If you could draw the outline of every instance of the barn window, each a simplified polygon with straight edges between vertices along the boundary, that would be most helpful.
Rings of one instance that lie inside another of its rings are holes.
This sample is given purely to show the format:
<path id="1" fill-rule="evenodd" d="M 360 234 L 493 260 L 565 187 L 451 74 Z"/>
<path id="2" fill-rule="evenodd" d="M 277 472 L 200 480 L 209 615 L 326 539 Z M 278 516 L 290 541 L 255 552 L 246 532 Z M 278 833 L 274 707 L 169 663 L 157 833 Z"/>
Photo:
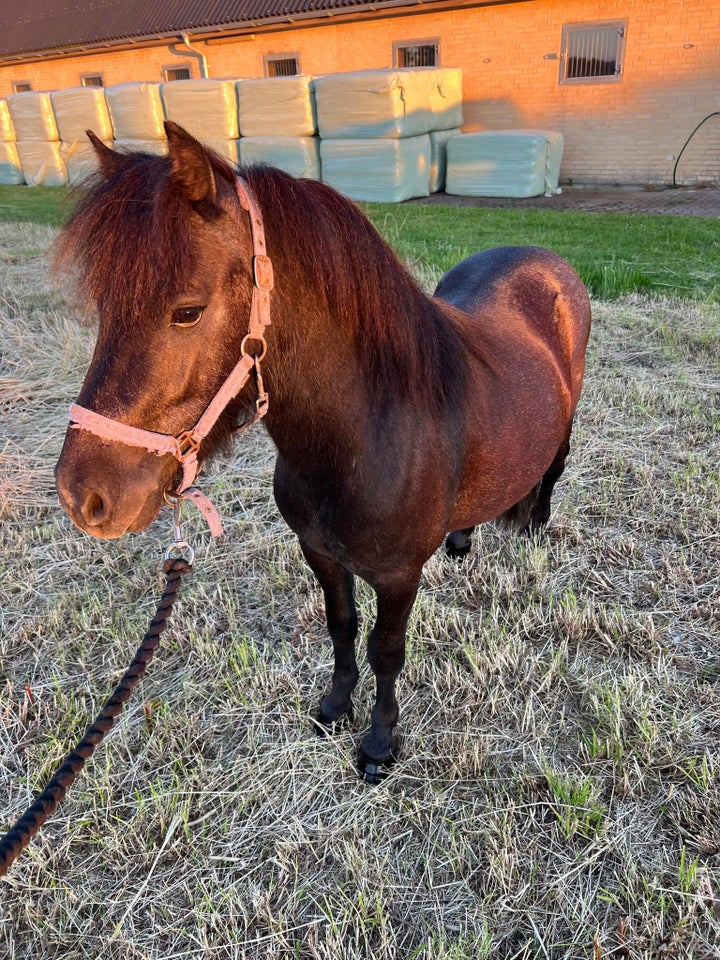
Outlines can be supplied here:
<path id="1" fill-rule="evenodd" d="M 169 82 L 172 81 L 191 79 L 191 69 L 190 65 L 181 65 L 183 66 L 169 67 L 164 67 L 163 70 L 164 79 Z"/>
<path id="2" fill-rule="evenodd" d="M 567 84 L 609 82 L 619 82 L 622 73 L 625 41 L 626 21 L 619 20 L 599 23 L 568 24 L 563 27 L 560 72 L 560 83 Z"/>
<path id="3" fill-rule="evenodd" d="M 268 55 L 264 57 L 264 68 L 266 77 L 296 76 L 300 74 L 299 54 L 282 54 L 280 55 Z"/>
<path id="4" fill-rule="evenodd" d="M 85 74 L 80 77 L 82 86 L 90 87 L 91 86 L 102 87 L 104 86 L 102 74 Z"/>
<path id="5" fill-rule="evenodd" d="M 12 83 L 13 88 L 13 92 L 16 93 L 28 92 L 32 89 L 30 81 L 16 81 Z"/>
<path id="6" fill-rule="evenodd" d="M 416 41 L 401 41 L 393 43 L 393 63 L 395 67 L 403 68 L 412 67 L 432 67 L 439 66 L 439 39 L 425 39 Z"/>

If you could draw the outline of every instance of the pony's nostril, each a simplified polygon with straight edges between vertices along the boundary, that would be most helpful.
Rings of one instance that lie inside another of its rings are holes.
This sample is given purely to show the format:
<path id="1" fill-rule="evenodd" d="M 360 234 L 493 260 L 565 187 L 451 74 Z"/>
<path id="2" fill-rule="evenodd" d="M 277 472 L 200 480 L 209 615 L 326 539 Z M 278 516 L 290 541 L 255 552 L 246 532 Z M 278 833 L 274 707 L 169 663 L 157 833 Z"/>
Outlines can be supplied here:
<path id="1" fill-rule="evenodd" d="M 95 525 L 99 524 L 105 519 L 107 512 L 107 503 L 97 491 L 89 491 L 86 497 L 83 509 L 83 514 L 86 521 L 90 524 Z"/>

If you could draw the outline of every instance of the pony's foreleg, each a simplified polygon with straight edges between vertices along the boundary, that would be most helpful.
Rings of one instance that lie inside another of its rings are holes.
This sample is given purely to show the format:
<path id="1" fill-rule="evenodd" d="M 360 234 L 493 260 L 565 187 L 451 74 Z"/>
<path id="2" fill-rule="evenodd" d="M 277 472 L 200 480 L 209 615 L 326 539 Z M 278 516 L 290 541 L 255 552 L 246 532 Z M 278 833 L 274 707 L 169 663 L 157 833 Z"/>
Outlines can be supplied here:
<path id="1" fill-rule="evenodd" d="M 399 717 L 399 708 L 395 693 L 395 684 L 404 664 L 405 656 L 405 636 L 408 618 L 417 593 L 418 578 L 409 583 L 375 586 L 377 597 L 377 617 L 375 625 L 368 637 L 368 660 L 376 679 L 376 699 L 371 716 L 371 727 L 363 739 L 359 756 L 360 769 L 364 779 L 370 783 L 378 783 L 394 760 L 397 749 L 397 741 L 393 733 Z"/>
<path id="2" fill-rule="evenodd" d="M 352 717 L 351 695 L 357 683 L 359 674 L 355 656 L 355 641 L 358 623 L 354 597 L 353 576 L 340 563 L 317 553 L 300 540 L 301 550 L 323 589 L 327 626 L 332 640 L 334 653 L 334 668 L 331 692 L 322 700 L 315 718 L 322 727 L 328 727 L 345 716 Z"/>

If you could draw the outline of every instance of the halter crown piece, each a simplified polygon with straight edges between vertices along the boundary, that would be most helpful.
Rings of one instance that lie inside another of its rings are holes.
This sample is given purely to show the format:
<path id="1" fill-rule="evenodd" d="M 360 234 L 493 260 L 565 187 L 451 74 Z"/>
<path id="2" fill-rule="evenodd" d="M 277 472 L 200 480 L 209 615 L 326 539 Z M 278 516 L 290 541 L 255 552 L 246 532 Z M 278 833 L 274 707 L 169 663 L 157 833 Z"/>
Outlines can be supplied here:
<path id="1" fill-rule="evenodd" d="M 241 344 L 241 357 L 193 427 L 176 436 L 140 429 L 109 418 L 76 404 L 70 407 L 70 428 L 89 432 L 99 437 L 146 449 L 158 455 L 171 454 L 183 467 L 182 479 L 174 497 L 188 499 L 198 507 L 208 523 L 212 536 L 219 536 L 223 533 L 218 511 L 202 491 L 192 486 L 200 470 L 198 459 L 201 442 L 210 432 L 227 405 L 244 387 L 253 371 L 256 375 L 258 390 L 255 415 L 241 430 L 251 426 L 267 413 L 268 397 L 264 390 L 260 367 L 266 351 L 265 330 L 270 323 L 270 293 L 273 288 L 273 272 L 271 259 L 267 256 L 263 220 L 257 202 L 247 182 L 237 176 L 235 186 L 240 205 L 249 214 L 253 252 L 253 286 L 248 331 Z M 249 353 L 252 343 L 259 345 L 259 353 Z"/>

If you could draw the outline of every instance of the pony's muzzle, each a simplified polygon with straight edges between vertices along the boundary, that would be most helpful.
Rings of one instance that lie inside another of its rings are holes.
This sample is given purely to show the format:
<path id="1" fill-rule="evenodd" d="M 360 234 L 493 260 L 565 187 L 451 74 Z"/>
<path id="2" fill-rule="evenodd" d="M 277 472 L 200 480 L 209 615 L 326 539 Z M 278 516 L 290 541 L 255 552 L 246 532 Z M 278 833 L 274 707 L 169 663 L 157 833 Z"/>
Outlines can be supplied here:
<path id="1" fill-rule="evenodd" d="M 125 448 L 121 444 L 98 442 L 95 438 L 69 430 L 64 447 L 56 467 L 56 486 L 61 506 L 78 528 L 95 537 L 103 539 L 115 539 L 128 532 L 142 530 L 150 524 L 161 508 L 163 492 L 177 471 L 177 462 L 170 456 L 161 457 L 142 451 Z"/>

